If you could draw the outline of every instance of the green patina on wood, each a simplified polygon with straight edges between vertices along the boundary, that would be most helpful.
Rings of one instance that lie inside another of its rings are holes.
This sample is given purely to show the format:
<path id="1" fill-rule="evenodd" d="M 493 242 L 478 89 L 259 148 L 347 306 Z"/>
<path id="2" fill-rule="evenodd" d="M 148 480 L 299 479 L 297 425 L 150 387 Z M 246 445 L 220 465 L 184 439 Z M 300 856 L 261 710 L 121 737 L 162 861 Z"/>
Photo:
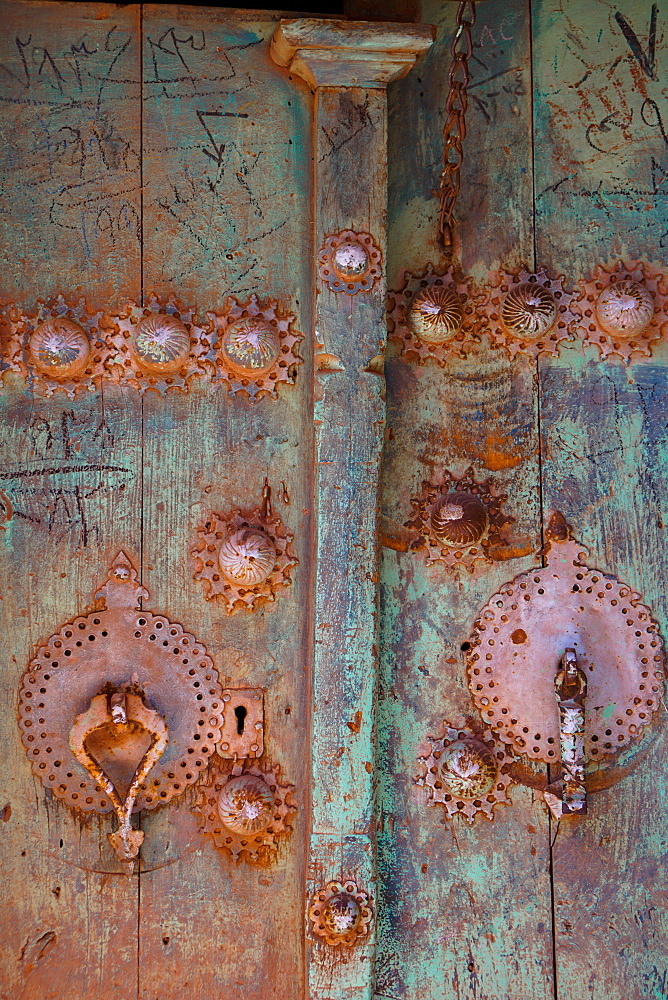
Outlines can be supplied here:
<path id="1" fill-rule="evenodd" d="M 281 386 L 279 399 L 235 397 L 202 381 L 186 394 L 148 395 L 144 401 L 143 569 L 146 586 L 159 595 L 164 608 L 205 640 L 225 686 L 258 686 L 265 689 L 265 758 L 281 766 L 284 777 L 296 786 L 294 833 L 281 843 L 276 862 L 266 867 L 233 862 L 202 835 L 188 795 L 169 809 L 141 818 L 148 842 L 142 852 L 139 998 L 177 998 L 185 991 L 242 998 L 290 997 L 303 990 L 302 919 L 305 833 L 308 823 L 308 773 L 304 750 L 308 744 L 309 582 L 312 463 L 311 375 L 308 351 L 302 347 L 305 364 L 299 368 L 295 386 Z M 144 244 L 143 290 L 176 295 L 201 311 L 221 308 L 227 296 L 270 298 L 295 315 L 297 328 L 308 333 L 311 307 L 309 262 L 303 251 L 310 216 L 310 94 L 296 90 L 267 56 L 275 21 L 214 10 L 156 7 L 144 7 Z M 187 554 L 208 512 L 260 506 L 265 476 L 272 487 L 272 504 L 295 537 L 293 547 L 299 560 L 292 587 L 279 593 L 275 606 L 228 617 L 220 600 L 206 601 Z"/>
<path id="2" fill-rule="evenodd" d="M 531 807 L 528 789 L 512 790 L 513 806 L 470 830 L 461 821 L 447 830 L 410 785 L 418 742 L 430 726 L 467 703 L 459 648 L 480 605 L 520 564 L 511 561 L 458 591 L 451 581 L 425 569 L 418 556 L 386 551 L 382 572 L 384 669 L 380 703 L 382 808 L 379 865 L 386 886 L 377 965 L 377 996 L 394 997 L 662 997 L 666 991 L 663 861 L 666 849 L 663 735 L 629 778 L 592 797 L 588 818 L 548 822 L 543 805 Z M 464 269 L 482 280 L 497 263 L 548 265 L 573 282 L 619 254 L 661 263 L 665 224 L 662 47 L 660 30 L 651 81 L 639 51 L 649 60 L 650 6 L 639 4 L 538 3 L 527 8 L 478 4 L 466 157 L 459 211 Z M 540 389 L 543 516 L 561 509 L 591 553 L 591 564 L 615 573 L 641 591 L 664 627 L 663 457 L 666 347 L 661 344 L 651 360 L 629 369 L 598 361 L 594 349 L 564 351 L 558 361 L 540 360 L 540 382 L 527 392 L 529 407 Z M 486 441 L 502 409 L 472 408 L 473 385 L 484 400 L 488 362 L 457 385 L 447 373 L 409 367 L 399 359 L 389 363 L 385 503 L 387 533 L 395 538 L 420 480 L 467 455 L 487 475 L 499 462 Z M 413 128 L 410 138 L 395 146 L 390 193 L 390 285 L 403 269 L 434 259 L 435 200 L 429 200 L 438 171 L 441 115 L 419 112 L 443 107 L 445 75 L 427 72 L 431 60 L 441 59 L 451 31 L 447 29 L 416 74 L 395 87 L 389 127 Z M 521 515 L 526 537 L 540 538 L 535 422 L 529 451 L 513 467 L 508 508 Z M 524 405 L 516 384 L 506 392 L 505 426 L 512 428 Z M 555 935 L 553 969 L 549 867 L 554 871 Z M 617 12 L 638 36 L 634 50 L 623 33 Z M 532 171 L 535 190 L 535 251 L 532 238 Z M 455 8 L 439 7 L 449 28 Z"/>
<path id="3" fill-rule="evenodd" d="M 66 397 L 37 398 L 18 378 L 6 376 L 2 397 L 1 486 L 14 514 L 3 526 L 3 704 L 1 717 L 3 830 L 2 892 L 8 904 L 2 938 L 0 993 L 18 1000 L 38 1000 L 57 995 L 63 982 L 72 998 L 134 995 L 136 980 L 137 886 L 118 874 L 122 869 L 107 840 L 109 817 L 79 819 L 49 795 L 28 768 L 16 723 L 18 682 L 36 646 L 89 603 L 110 559 L 121 547 L 138 556 L 141 504 L 141 444 L 140 403 L 134 394 L 111 387 L 70 400 Z M 27 31 L 24 5 L 2 4 L 2 183 L 5 194 L 5 235 L 2 241 L 2 296 L 32 311 L 37 299 L 62 292 L 94 302 L 139 292 L 139 16 L 137 7 L 32 4 L 32 24 Z"/>
<path id="4" fill-rule="evenodd" d="M 665 187 L 666 142 L 662 130 L 667 91 L 665 22 L 660 11 L 655 51 L 649 39 L 651 5 L 627 0 L 614 5 L 571 2 L 563 14 L 557 4 L 541 0 L 534 12 L 536 231 L 537 259 L 565 273 L 571 281 L 588 277 L 597 263 L 636 257 L 665 266 L 664 236 L 668 202 Z M 662 342 L 649 358 L 627 369 L 620 363 L 600 362 L 594 349 L 564 351 L 559 360 L 540 363 L 544 511 L 561 509 L 590 553 L 590 564 L 614 573 L 641 593 L 667 635 L 665 505 L 667 458 L 665 438 L 668 351 Z M 630 996 L 655 1000 L 667 996 L 668 970 L 665 857 L 668 843 L 666 812 L 666 706 L 660 709 L 655 727 L 661 733 L 649 756 L 622 782 L 592 797 L 589 817 L 552 826 L 558 997 L 599 999 Z M 633 47 L 623 32 L 620 17 L 632 33 Z M 568 40 L 560 21 L 568 23 Z"/>
<path id="5" fill-rule="evenodd" d="M 383 91 L 331 86 L 314 98 L 305 84 L 272 62 L 268 49 L 279 15 L 157 5 L 139 6 L 7 3 L 0 51 L 2 176 L 11 237 L 2 241 L 3 296 L 30 310 L 39 295 L 84 293 L 92 307 L 155 291 L 207 311 L 230 294 L 278 298 L 307 335 L 296 384 L 254 404 L 200 382 L 164 398 L 109 384 L 75 399 L 39 397 L 14 376 L 4 378 L 1 489 L 14 514 L 3 526 L 5 562 L 1 812 L 6 849 L 1 883 L 10 906 L 0 965 L 0 994 L 18 1000 L 179 997 L 284 998 L 418 1000 L 618 1000 L 668 997 L 665 910 L 665 731 L 629 777 L 591 797 L 589 817 L 555 823 L 528 787 L 515 786 L 493 821 L 447 823 L 414 783 L 422 741 L 469 706 L 462 649 L 479 609 L 501 583 L 538 562 L 542 526 L 551 510 L 561 509 L 597 564 L 639 589 L 666 630 L 664 542 L 666 347 L 632 368 L 598 360 L 596 350 L 565 349 L 558 360 L 508 362 L 498 353 L 421 368 L 389 348 L 380 537 L 395 545 L 423 480 L 436 481 L 443 469 L 496 478 L 514 520 L 501 561 L 459 582 L 413 552 L 382 548 L 380 634 L 376 634 L 376 502 L 384 405 L 377 361 L 384 339 L 382 280 L 370 296 L 349 299 L 314 284 L 315 254 L 324 236 L 346 227 L 371 232 L 384 248 L 385 114 Z M 139 561 L 152 608 L 180 621 L 205 641 L 225 684 L 265 687 L 266 754 L 297 787 L 294 831 L 269 867 L 236 866 L 199 833 L 190 792 L 166 809 L 144 814 L 141 876 L 127 879 L 108 843 L 110 817 L 80 819 L 54 800 L 31 775 L 16 729 L 16 690 L 35 646 L 85 607 L 119 547 Z M 648 39 L 651 7 L 639 2 L 487 0 L 478 4 L 465 162 L 458 210 L 463 268 L 481 282 L 495 266 L 548 265 L 572 282 L 619 254 L 662 262 L 665 225 L 664 31 L 660 12 L 655 52 Z M 421 20 L 438 25 L 437 42 L 412 73 L 389 90 L 388 287 L 439 258 L 435 226 L 449 47 L 457 4 L 425 0 Z M 265 475 L 301 563 L 274 608 L 228 617 L 194 580 L 188 552 L 205 511 L 258 505 Z M 307 894 L 328 879 L 350 875 L 366 883 L 376 899 L 376 941 L 345 958 L 303 937 Z M 376 697 L 376 639 L 382 656 Z"/>
<path id="6" fill-rule="evenodd" d="M 508 558 L 459 581 L 438 565 L 427 569 L 422 553 L 383 550 L 381 638 L 379 864 L 383 886 L 375 990 L 379 998 L 501 997 L 521 1000 L 553 997 L 548 823 L 545 810 L 525 787 L 511 789 L 512 807 L 498 806 L 493 824 L 481 816 L 471 828 L 459 817 L 446 825 L 440 807 L 428 807 L 426 791 L 413 783 L 420 772 L 417 755 L 428 734 L 439 735 L 442 721 L 471 711 L 461 647 L 481 606 L 504 581 L 534 564 L 540 544 L 539 471 L 535 372 L 527 362 L 508 363 L 498 352 L 465 362 L 453 357 L 444 371 L 433 363 L 422 367 L 402 359 L 392 344 L 388 365 L 388 439 L 384 456 L 383 531 L 391 538 L 399 537 L 423 480 L 440 483 L 444 468 L 459 476 L 471 465 L 481 481 L 492 475 L 509 497 L 504 507 L 517 519 L 511 528 Z M 457 214 L 465 271 L 481 278 L 492 266 L 532 263 L 531 164 L 531 88 L 528 5 L 521 3 L 478 5 L 465 166 Z M 403 271 L 444 266 L 435 243 L 437 202 L 431 193 L 438 182 L 442 123 L 455 4 L 425 4 L 422 16 L 439 26 L 436 43 L 412 75 L 394 86 L 390 100 L 389 287 L 398 287 Z"/>

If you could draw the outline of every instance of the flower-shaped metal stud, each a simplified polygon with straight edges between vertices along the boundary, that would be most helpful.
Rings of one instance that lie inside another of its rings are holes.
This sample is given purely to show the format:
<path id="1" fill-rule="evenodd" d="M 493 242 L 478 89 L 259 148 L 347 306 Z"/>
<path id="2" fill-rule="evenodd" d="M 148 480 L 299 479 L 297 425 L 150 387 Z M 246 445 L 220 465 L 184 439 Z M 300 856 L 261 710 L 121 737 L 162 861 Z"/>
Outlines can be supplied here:
<path id="1" fill-rule="evenodd" d="M 572 329 L 577 316 L 572 307 L 575 296 L 563 287 L 563 277 L 551 277 L 544 267 L 534 273 L 524 268 L 514 272 L 498 272 L 494 277 L 493 287 L 489 288 L 479 310 L 486 316 L 493 343 L 505 349 L 511 359 L 521 353 L 535 358 L 540 354 L 556 355 L 563 340 L 572 339 Z"/>
<path id="2" fill-rule="evenodd" d="M 319 275 L 332 291 L 353 295 L 359 292 L 370 290 L 382 274 L 381 266 L 382 254 L 371 235 L 363 232 L 357 233 L 351 230 L 346 230 L 327 237 L 318 255 Z"/>
<path id="3" fill-rule="evenodd" d="M 62 390 L 72 399 L 78 391 L 93 390 L 103 377 L 105 361 L 109 353 L 101 326 L 102 312 L 90 313 L 84 299 L 71 303 L 61 295 L 53 299 L 38 302 L 35 312 L 22 316 L 14 309 L 5 313 L 9 328 L 8 362 L 10 368 L 23 374 L 34 389 L 47 395 Z"/>
<path id="4" fill-rule="evenodd" d="M 496 556 L 497 548 L 505 543 L 505 528 L 515 520 L 502 509 L 507 495 L 499 492 L 493 479 L 489 478 L 481 482 L 476 481 L 472 467 L 460 478 L 455 478 L 446 470 L 442 483 L 438 485 L 423 481 L 420 495 L 412 499 L 415 516 L 404 524 L 418 533 L 411 548 L 425 550 L 427 566 L 441 561 L 450 569 L 463 568 L 472 573 L 478 563 L 491 563 Z"/>
<path id="5" fill-rule="evenodd" d="M 452 270 L 438 275 L 430 263 L 425 270 L 416 274 L 405 272 L 402 287 L 388 294 L 388 337 L 401 345 L 401 355 L 422 364 L 431 358 L 443 368 L 452 356 L 466 357 L 478 350 L 482 341 L 478 331 L 480 324 L 475 311 L 476 299 L 471 290 L 471 279 L 456 276 Z"/>
<path id="6" fill-rule="evenodd" d="M 479 813 L 493 820 L 495 806 L 510 803 L 506 790 L 514 781 L 507 773 L 507 767 L 514 759 L 504 745 L 495 739 L 491 732 L 474 719 L 466 719 L 463 726 L 453 726 L 445 721 L 443 737 L 428 736 L 432 753 L 420 758 L 426 772 L 417 779 L 417 783 L 428 789 L 430 804 L 443 806 L 448 820 L 459 813 L 468 823 L 472 823 Z"/>
<path id="7" fill-rule="evenodd" d="M 30 359 L 35 368 L 48 377 L 57 379 L 74 377 L 82 373 L 88 365 L 90 357 L 90 344 L 87 334 L 79 324 L 63 317 L 52 317 L 41 322 L 30 336 L 28 346 Z"/>
<path id="8" fill-rule="evenodd" d="M 312 899 L 308 914 L 313 934 L 323 939 L 332 947 L 351 947 L 361 942 L 368 936 L 373 918 L 372 900 L 369 894 L 358 886 L 356 881 L 351 879 L 344 881 L 331 881 L 315 893 Z"/>
<path id="9" fill-rule="evenodd" d="M 271 510 L 269 486 L 265 483 L 263 505 L 252 510 L 235 509 L 226 514 L 211 512 L 197 530 L 199 541 L 191 551 L 196 565 L 194 579 L 203 581 L 206 587 L 206 600 L 222 597 L 228 614 L 244 607 L 251 609 L 276 600 L 277 589 L 291 585 L 290 571 L 298 562 L 289 548 L 294 536 L 284 526 L 280 517 Z"/>
<path id="10" fill-rule="evenodd" d="M 213 364 L 207 357 L 210 349 L 209 330 L 197 323 L 193 309 L 181 305 L 174 299 L 163 300 L 151 295 L 144 307 L 130 301 L 121 312 L 108 316 L 109 331 L 108 340 L 112 348 L 106 364 L 107 372 L 115 382 L 127 382 L 143 393 L 151 389 L 162 395 L 172 389 L 185 390 L 193 377 L 203 376 L 213 369 Z"/>
<path id="11" fill-rule="evenodd" d="M 581 296 L 574 305 L 579 315 L 578 333 L 584 343 L 596 345 L 602 357 L 615 356 L 627 363 L 643 356 L 651 356 L 653 343 L 668 332 L 668 276 L 645 262 L 634 261 L 617 261 L 610 265 L 598 265 L 591 279 L 580 281 Z"/>
<path id="12" fill-rule="evenodd" d="M 212 311 L 207 314 L 211 325 L 214 358 L 216 362 L 216 374 L 212 383 L 227 386 L 231 394 L 245 393 L 253 400 L 267 395 L 277 398 L 277 388 L 281 383 L 294 384 L 297 368 L 304 362 L 298 352 L 298 345 L 305 335 L 295 328 L 296 316 L 280 307 L 276 300 L 260 301 L 256 295 L 252 295 L 245 303 L 230 295 L 221 311 Z"/>
<path id="13" fill-rule="evenodd" d="M 131 340 L 131 348 L 138 364 L 149 373 L 160 375 L 176 374 L 182 369 L 188 360 L 190 349 L 190 335 L 184 323 L 175 315 L 157 312 L 144 317 L 134 328 Z"/>
<path id="14" fill-rule="evenodd" d="M 291 831 L 290 819 L 297 809 L 289 800 L 294 790 L 294 786 L 282 780 L 280 768 L 263 762 L 246 762 L 242 773 L 233 773 L 230 762 L 224 762 L 215 757 L 206 776 L 199 786 L 195 809 L 202 820 L 202 832 L 212 837 L 217 847 L 227 851 L 236 862 L 245 854 L 247 860 L 257 862 L 277 851 L 279 838 L 287 836 Z"/>

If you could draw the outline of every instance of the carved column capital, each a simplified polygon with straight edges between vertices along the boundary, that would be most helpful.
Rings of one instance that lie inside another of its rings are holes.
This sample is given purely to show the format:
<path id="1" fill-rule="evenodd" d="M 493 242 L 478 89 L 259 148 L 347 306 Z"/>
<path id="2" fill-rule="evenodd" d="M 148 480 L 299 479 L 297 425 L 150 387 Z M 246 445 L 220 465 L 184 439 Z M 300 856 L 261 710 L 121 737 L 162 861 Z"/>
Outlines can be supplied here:
<path id="1" fill-rule="evenodd" d="M 275 31 L 271 45 L 271 56 L 277 64 L 288 68 L 290 72 L 303 78 L 312 88 L 329 87 L 337 88 L 358 87 L 368 89 L 385 88 L 388 83 L 405 75 L 418 59 L 432 44 L 435 31 L 432 25 L 423 25 L 345 21 L 304 18 L 282 20 Z"/>

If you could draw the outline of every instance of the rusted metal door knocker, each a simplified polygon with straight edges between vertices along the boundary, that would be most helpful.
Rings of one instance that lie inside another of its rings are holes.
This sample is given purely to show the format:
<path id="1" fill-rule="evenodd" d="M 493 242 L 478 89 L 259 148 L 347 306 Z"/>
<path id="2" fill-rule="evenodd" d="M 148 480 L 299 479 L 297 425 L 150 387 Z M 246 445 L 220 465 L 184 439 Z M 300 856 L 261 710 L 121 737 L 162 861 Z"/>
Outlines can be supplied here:
<path id="1" fill-rule="evenodd" d="M 209 763 L 224 724 L 224 701 L 216 670 L 202 643 L 172 620 L 140 608 L 140 600 L 149 598 L 148 591 L 139 584 L 136 568 L 122 551 L 115 559 L 104 583 L 95 595 L 102 608 L 68 622 L 39 647 L 22 680 L 19 704 L 20 735 L 35 774 L 54 795 L 77 811 L 117 814 L 118 829 L 108 835 L 112 846 L 130 874 L 145 835 L 131 826 L 131 813 L 165 804 L 196 782 Z"/>
<path id="2" fill-rule="evenodd" d="M 585 699 L 587 691 L 587 680 L 585 674 L 578 667 L 576 651 L 572 648 L 567 648 L 562 658 L 560 668 L 555 679 L 555 689 L 559 708 L 560 728 L 560 750 L 563 778 L 562 814 L 580 813 L 585 814 L 587 810 L 585 779 Z"/>
<path id="3" fill-rule="evenodd" d="M 430 805 L 442 805 L 448 819 L 461 815 L 470 824 L 481 814 L 492 820 L 496 806 L 509 803 L 508 789 L 517 781 L 540 792 L 554 817 L 586 814 L 588 793 L 612 786 L 641 758 L 656 737 L 657 728 L 651 726 L 665 688 L 664 647 L 657 623 L 638 593 L 615 577 L 586 565 L 586 555 L 562 515 L 555 511 L 546 530 L 545 565 L 528 570 L 502 586 L 482 608 L 469 641 L 464 643 L 470 692 L 480 717 L 466 715 L 442 725 L 442 733 L 427 736 L 418 757 L 422 770 L 415 782 L 426 789 Z M 526 767 L 521 757 L 555 766 L 548 775 Z"/>
<path id="4" fill-rule="evenodd" d="M 108 836 L 110 841 L 119 858 L 130 860 L 137 856 L 144 837 L 143 831 L 132 829 L 130 819 L 140 786 L 165 751 L 168 741 L 167 725 L 160 715 L 146 706 L 140 695 L 127 693 L 122 690 L 108 694 L 101 694 L 94 696 L 87 711 L 77 716 L 69 734 L 69 745 L 73 753 L 94 779 L 106 792 L 111 802 L 119 824 L 118 830 Z M 124 799 L 120 795 L 111 779 L 90 751 L 87 741 L 96 734 L 106 733 L 112 745 L 123 741 L 124 737 L 139 730 L 150 734 L 150 743 L 137 766 Z"/>
<path id="5" fill-rule="evenodd" d="M 663 642 L 656 622 L 634 589 L 610 575 L 586 565 L 586 556 L 561 514 L 553 514 L 547 532 L 546 565 L 523 573 L 503 586 L 480 612 L 467 652 L 469 687 L 483 721 L 515 754 L 561 767 L 561 777 L 541 790 L 554 816 L 587 813 L 586 780 L 597 774 L 597 787 L 607 787 L 616 778 L 605 779 L 605 772 L 613 772 L 620 754 L 642 735 L 651 740 L 650 722 L 660 705 L 665 682 Z"/>

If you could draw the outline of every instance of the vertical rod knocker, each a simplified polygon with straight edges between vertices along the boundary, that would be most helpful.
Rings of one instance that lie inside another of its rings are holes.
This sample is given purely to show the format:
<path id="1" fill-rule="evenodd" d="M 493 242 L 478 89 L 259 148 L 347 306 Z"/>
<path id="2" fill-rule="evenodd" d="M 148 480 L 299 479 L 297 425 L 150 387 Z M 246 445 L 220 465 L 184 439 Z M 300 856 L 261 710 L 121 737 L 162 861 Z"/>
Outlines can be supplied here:
<path id="1" fill-rule="evenodd" d="M 560 747 L 563 776 L 562 814 L 586 814 L 587 808 L 585 778 L 585 700 L 587 688 L 586 676 L 578 666 L 575 649 L 567 648 L 562 657 L 560 666 L 555 679 L 555 686 L 560 718 Z"/>

